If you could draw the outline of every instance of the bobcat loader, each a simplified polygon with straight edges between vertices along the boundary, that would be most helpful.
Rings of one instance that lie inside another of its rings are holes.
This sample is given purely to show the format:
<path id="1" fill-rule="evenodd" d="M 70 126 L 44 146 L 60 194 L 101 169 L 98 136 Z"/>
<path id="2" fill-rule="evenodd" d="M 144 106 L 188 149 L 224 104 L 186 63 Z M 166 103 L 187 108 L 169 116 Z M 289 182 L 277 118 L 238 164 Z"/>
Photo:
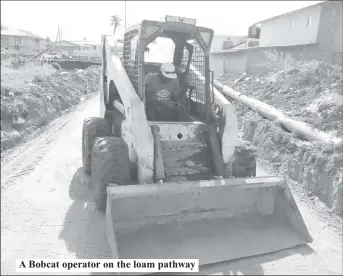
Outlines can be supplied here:
<path id="1" fill-rule="evenodd" d="M 101 117 L 85 119 L 83 126 L 82 144 L 83 166 L 91 176 L 97 208 L 106 215 L 106 236 L 114 258 L 146 259 L 153 258 L 178 259 L 198 258 L 201 265 L 272 252 L 312 242 L 310 235 L 289 189 L 286 183 L 278 177 L 256 177 L 256 163 L 253 151 L 246 145 L 239 142 L 237 120 L 234 106 L 213 87 L 213 75 L 209 68 L 209 52 L 213 36 L 213 30 L 196 26 L 195 20 L 166 15 L 166 21 L 143 21 L 140 25 L 131 27 L 124 32 L 123 64 L 116 55 L 112 56 L 106 37 L 102 37 Z M 188 112 L 186 118 L 170 122 L 151 121 L 146 117 L 145 91 L 144 80 L 146 75 L 158 72 L 162 62 L 170 61 L 175 65 L 180 87 Z M 159 48 L 157 41 L 167 42 Z M 154 50 L 158 59 L 153 59 Z"/>

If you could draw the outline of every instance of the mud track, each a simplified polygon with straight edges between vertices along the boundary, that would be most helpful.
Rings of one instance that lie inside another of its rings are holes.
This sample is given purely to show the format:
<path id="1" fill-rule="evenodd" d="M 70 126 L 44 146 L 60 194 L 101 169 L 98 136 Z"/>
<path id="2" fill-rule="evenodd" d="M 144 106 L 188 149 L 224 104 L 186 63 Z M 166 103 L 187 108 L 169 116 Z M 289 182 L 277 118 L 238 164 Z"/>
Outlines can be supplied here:
<path id="1" fill-rule="evenodd" d="M 111 254 L 105 237 L 104 218 L 95 208 L 89 180 L 82 167 L 81 152 L 81 129 L 84 118 L 98 115 L 99 105 L 99 98 L 97 96 L 79 105 L 74 111 L 64 115 L 51 123 L 43 130 L 36 133 L 33 139 L 7 153 L 2 155 L 1 196 L 1 275 L 15 274 L 15 260 L 22 258 L 110 258 Z M 318 212 L 317 207 L 298 191 L 291 187 L 298 205 L 314 240 L 312 244 L 257 257 L 249 258 L 208 267 L 201 271 L 202 274 L 233 275 L 258 274 L 297 274 L 338 275 L 342 274 L 342 239 L 340 221 L 325 211 Z M 258 172 L 265 174 L 267 168 Z"/>

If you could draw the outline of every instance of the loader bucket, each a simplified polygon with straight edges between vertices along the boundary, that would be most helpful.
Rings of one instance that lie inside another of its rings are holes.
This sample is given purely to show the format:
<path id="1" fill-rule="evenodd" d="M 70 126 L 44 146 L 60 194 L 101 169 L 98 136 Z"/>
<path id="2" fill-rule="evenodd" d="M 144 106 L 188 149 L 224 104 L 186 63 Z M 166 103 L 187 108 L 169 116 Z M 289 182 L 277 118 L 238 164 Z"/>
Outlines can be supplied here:
<path id="1" fill-rule="evenodd" d="M 108 190 L 106 217 L 106 235 L 114 258 L 145 259 L 154 259 L 158 258 L 171 259 L 199 259 L 200 266 L 202 265 L 272 252 L 312 242 L 311 237 L 288 187 L 284 181 L 277 177 L 257 177 L 246 179 L 218 179 L 202 181 L 193 181 L 176 183 L 150 184 L 123 186 L 109 185 Z"/>

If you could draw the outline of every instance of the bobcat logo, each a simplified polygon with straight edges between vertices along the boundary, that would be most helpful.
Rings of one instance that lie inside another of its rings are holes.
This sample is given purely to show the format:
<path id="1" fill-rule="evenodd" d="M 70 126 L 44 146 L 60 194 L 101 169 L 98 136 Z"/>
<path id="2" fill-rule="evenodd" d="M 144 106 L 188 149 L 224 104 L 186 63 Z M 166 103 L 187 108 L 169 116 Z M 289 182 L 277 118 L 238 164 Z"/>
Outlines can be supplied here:
<path id="1" fill-rule="evenodd" d="M 167 100 L 167 98 L 168 98 L 170 94 L 168 90 L 164 89 L 161 90 L 156 93 L 156 96 L 161 100 Z"/>

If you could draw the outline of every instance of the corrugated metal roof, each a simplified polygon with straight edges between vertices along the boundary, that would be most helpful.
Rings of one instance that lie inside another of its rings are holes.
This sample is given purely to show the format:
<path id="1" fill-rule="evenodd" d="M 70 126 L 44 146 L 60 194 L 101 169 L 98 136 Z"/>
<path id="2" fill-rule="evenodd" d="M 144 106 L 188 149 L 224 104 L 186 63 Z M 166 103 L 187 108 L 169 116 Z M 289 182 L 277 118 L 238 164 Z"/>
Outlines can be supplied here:
<path id="1" fill-rule="evenodd" d="M 43 40 L 45 39 L 33 33 L 28 31 L 17 29 L 8 29 L 10 28 L 1 30 L 1 35 L 15 36 L 28 37 L 40 39 L 44 39 Z"/>
<path id="2" fill-rule="evenodd" d="M 71 41 L 69 42 L 73 43 L 83 46 L 83 45 L 88 46 L 88 45 L 91 46 L 95 45 L 99 45 L 101 44 L 94 41 Z"/>
<path id="3" fill-rule="evenodd" d="M 262 24 L 267 22 L 272 21 L 276 19 L 291 15 L 303 12 L 314 8 L 318 6 L 320 6 L 328 2 L 333 2 L 331 1 L 322 1 L 324 2 L 317 3 L 303 8 L 299 9 L 286 13 L 276 16 L 263 20 L 253 24 L 253 25 L 257 25 Z"/>
<path id="4" fill-rule="evenodd" d="M 45 38 L 39 36 L 29 31 L 21 30 L 23 32 L 26 34 L 27 34 L 27 36 L 39 39 L 44 39 L 45 41 Z"/>
<path id="5" fill-rule="evenodd" d="M 60 40 L 62 41 L 58 41 L 51 43 L 51 44 L 55 46 L 80 46 L 79 44 L 64 40 Z"/>
<path id="6" fill-rule="evenodd" d="M 1 30 L 1 35 L 17 36 L 26 36 L 28 35 L 23 32 L 19 30 L 12 30 L 8 29 L 6 30 Z"/>
<path id="7" fill-rule="evenodd" d="M 268 50 L 272 48 L 285 48 L 295 46 L 302 46 L 311 45 L 315 45 L 318 43 L 307 43 L 305 44 L 298 44 L 280 45 L 261 46 L 245 48 L 238 48 L 223 50 L 216 51 L 212 51 L 211 54 L 219 54 L 228 53 L 241 52 L 255 50 L 262 50 L 266 49 Z"/>

